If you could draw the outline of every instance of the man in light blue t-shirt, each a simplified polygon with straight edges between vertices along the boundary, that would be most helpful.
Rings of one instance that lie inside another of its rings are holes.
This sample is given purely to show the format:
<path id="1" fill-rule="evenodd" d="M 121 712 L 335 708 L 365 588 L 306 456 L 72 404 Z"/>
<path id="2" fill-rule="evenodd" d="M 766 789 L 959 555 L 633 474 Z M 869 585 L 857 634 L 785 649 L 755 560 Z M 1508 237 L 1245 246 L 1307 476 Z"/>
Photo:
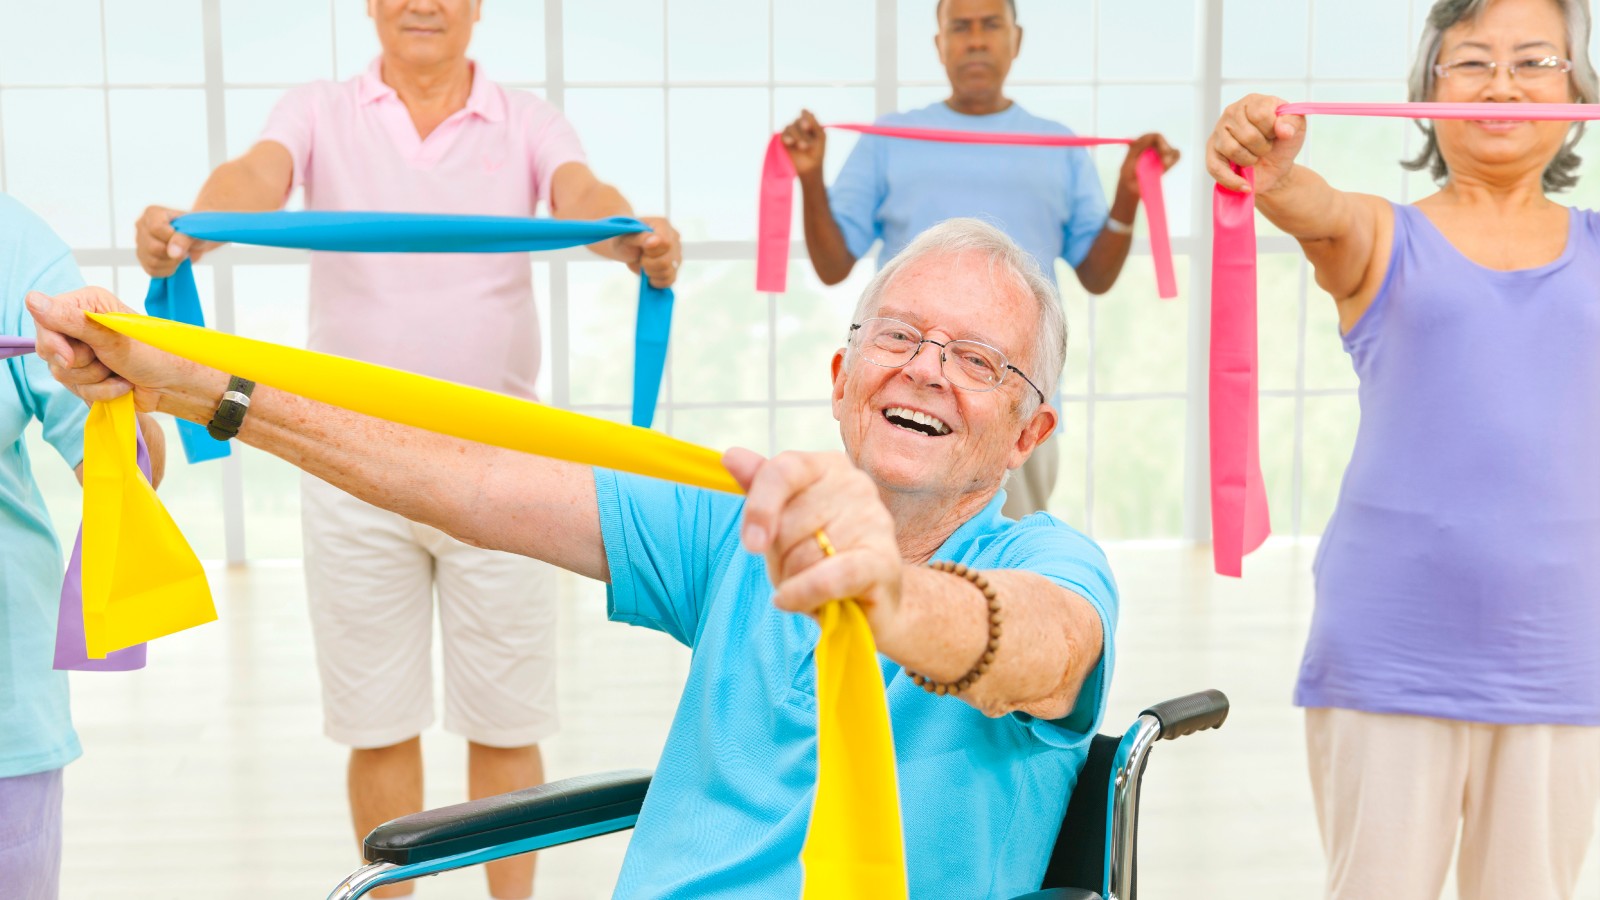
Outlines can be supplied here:
<path id="1" fill-rule="evenodd" d="M 805 236 L 811 262 L 826 285 L 840 283 L 877 240 L 883 242 L 877 258 L 881 266 L 926 228 L 952 217 L 979 217 L 1002 229 L 1036 259 L 1046 274 L 1054 278 L 1054 259 L 1065 259 L 1087 292 L 1099 294 L 1111 289 L 1129 253 L 1134 216 L 1140 200 L 1134 166 L 1142 151 L 1155 146 L 1169 169 L 1180 155 L 1158 134 L 1145 134 L 1128 149 L 1110 211 L 1088 152 L 1083 149 L 940 143 L 869 136 L 861 137 L 831 188 L 823 184 L 824 131 L 810 112 L 805 112 L 782 133 L 802 188 Z M 1029 113 L 1003 94 L 1005 78 L 1021 47 L 1022 30 L 1016 23 L 1015 0 L 939 0 L 935 44 L 950 81 L 951 97 L 926 107 L 879 117 L 876 124 L 944 130 L 1072 135 L 1072 129 Z M 1045 509 L 1055 484 L 1060 454 L 1048 444 L 1008 481 L 1006 514 L 1014 518 Z"/>
<path id="2" fill-rule="evenodd" d="M 63 577 L 63 555 L 32 472 L 24 437 L 25 427 L 40 421 L 45 439 L 81 477 L 84 425 L 89 407 L 52 378 L 46 362 L 31 354 L 0 361 L 0 896 L 49 899 L 57 895 L 61 847 L 62 768 L 82 753 L 69 713 L 67 672 L 53 670 L 57 612 Z M 23 302 L 30 290 L 56 294 L 84 285 L 68 247 L 40 219 L 8 195 L 0 194 L 0 334 L 32 337 L 35 325 Z M 159 429 L 141 415 L 141 425 L 151 452 L 152 472 L 159 478 L 164 446 Z"/>
<path id="3" fill-rule="evenodd" d="M 994 227 L 959 218 L 932 228 L 877 274 L 840 334 L 843 345 L 828 361 L 844 453 L 784 453 L 768 461 L 748 450 L 729 450 L 722 462 L 745 489 L 744 497 L 540 458 L 400 426 L 258 386 L 238 436 L 363 498 L 477 545 L 533 556 L 608 583 L 611 619 L 660 631 L 694 649 L 686 684 L 615 890 L 623 899 L 797 897 L 817 773 L 816 611 L 836 597 L 858 597 L 875 642 L 892 726 L 911 897 L 1009 898 L 1037 890 L 1092 736 L 1103 716 L 1114 660 L 1117 591 L 1104 555 L 1090 539 L 1046 513 L 1014 521 L 1001 515 L 1003 478 L 1055 427 L 1056 414 L 1036 385 L 1055 383 L 1065 356 L 1065 326 L 1056 290 L 1027 253 Z M 88 291 L 28 301 L 52 346 L 68 334 L 87 343 L 104 365 L 157 398 L 157 408 L 198 420 L 210 417 L 229 381 L 226 373 L 189 364 L 86 323 L 82 310 L 120 308 L 108 294 Z M 84 377 L 74 389 L 98 397 L 122 388 Z M 929 563 L 961 563 L 981 575 L 975 581 Z"/>

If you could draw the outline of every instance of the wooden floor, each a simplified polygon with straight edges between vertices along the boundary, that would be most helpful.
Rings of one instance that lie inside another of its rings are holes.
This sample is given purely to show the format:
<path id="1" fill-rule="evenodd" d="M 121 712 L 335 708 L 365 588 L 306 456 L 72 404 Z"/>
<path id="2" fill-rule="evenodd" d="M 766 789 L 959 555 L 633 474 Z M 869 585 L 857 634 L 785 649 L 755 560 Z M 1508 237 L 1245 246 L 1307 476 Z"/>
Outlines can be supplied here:
<path id="1" fill-rule="evenodd" d="M 321 898 L 357 861 L 342 794 L 345 751 L 323 737 L 300 568 L 288 563 L 212 570 L 222 621 L 157 643 L 144 673 L 73 675 L 74 713 L 87 753 L 68 769 L 63 898 Z M 1288 703 L 1310 612 L 1309 546 L 1271 545 L 1248 561 L 1245 581 L 1210 576 L 1204 550 L 1176 547 L 1109 547 L 1124 596 L 1109 730 L 1121 730 L 1148 703 L 1201 688 L 1218 687 L 1231 697 L 1234 709 L 1224 729 L 1156 746 L 1145 782 L 1140 852 L 1142 898 L 1315 898 L 1320 892 L 1321 858 L 1304 767 L 1301 714 Z M 605 622 L 603 591 L 596 583 L 563 577 L 560 686 L 564 730 L 545 746 L 552 778 L 617 767 L 654 767 L 686 671 L 688 652 L 660 634 Z M 624 834 L 548 851 L 542 856 L 535 896 L 552 899 L 608 897 L 627 840 Z M 464 799 L 464 746 L 436 729 L 425 736 L 430 806 Z M 425 880 L 417 895 L 435 898 L 486 897 L 481 872 L 470 870 Z M 1578 897 L 1600 900 L 1600 852 L 1592 847 Z"/>

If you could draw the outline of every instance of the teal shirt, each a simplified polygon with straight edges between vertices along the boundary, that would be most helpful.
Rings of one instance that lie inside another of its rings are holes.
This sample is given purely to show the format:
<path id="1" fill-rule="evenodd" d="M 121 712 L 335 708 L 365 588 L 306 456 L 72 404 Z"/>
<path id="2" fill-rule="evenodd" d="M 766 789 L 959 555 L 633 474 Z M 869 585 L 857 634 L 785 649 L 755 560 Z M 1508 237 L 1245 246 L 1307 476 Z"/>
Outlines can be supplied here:
<path id="1" fill-rule="evenodd" d="M 815 620 L 774 608 L 764 561 L 739 545 L 740 497 L 596 469 L 597 500 L 610 574 L 609 617 L 664 632 L 693 649 L 688 680 L 619 877 L 617 897 L 796 897 L 802 884 L 799 857 L 811 811 L 816 773 Z M 1117 592 L 1104 555 L 1090 539 L 1045 513 L 1014 522 L 1001 516 L 1002 493 L 950 537 L 934 557 L 984 569 L 1031 570 L 1087 599 L 1101 617 L 1105 651 L 1068 718 L 1049 722 L 1018 713 L 991 719 L 960 700 L 925 693 L 895 662 L 879 657 L 895 744 L 911 897 L 1009 898 L 1038 889 L 1069 798 L 1104 709 L 1112 664 Z"/>
<path id="2" fill-rule="evenodd" d="M 51 378 L 46 365 L 31 354 L 0 361 L 0 534 L 0 778 L 58 769 L 82 754 L 70 717 L 67 673 L 53 670 L 55 631 L 65 562 L 42 497 L 34 480 L 23 437 L 25 428 L 35 420 L 43 424 L 44 436 L 71 468 L 82 461 L 83 428 L 89 407 Z M 0 192 L 0 333 L 32 337 L 35 326 L 23 303 L 27 292 L 36 290 L 53 295 L 84 286 L 68 247 L 36 216 L 11 197 Z"/>

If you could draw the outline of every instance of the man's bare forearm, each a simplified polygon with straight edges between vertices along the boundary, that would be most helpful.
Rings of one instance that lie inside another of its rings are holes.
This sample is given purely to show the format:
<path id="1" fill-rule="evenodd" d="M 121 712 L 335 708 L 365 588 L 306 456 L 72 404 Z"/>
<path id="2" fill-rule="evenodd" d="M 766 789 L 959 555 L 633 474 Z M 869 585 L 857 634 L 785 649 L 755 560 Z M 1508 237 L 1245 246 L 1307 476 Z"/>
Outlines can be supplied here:
<path id="1" fill-rule="evenodd" d="M 595 186 L 584 194 L 583 201 L 565 206 L 554 217 L 559 218 L 586 220 L 601 219 L 616 216 L 632 217 L 634 213 L 631 205 L 620 191 L 611 185 L 597 181 Z M 618 237 L 588 245 L 591 251 L 605 258 L 631 263 L 639 254 L 622 246 L 622 238 Z"/>
<path id="2" fill-rule="evenodd" d="M 1112 288 L 1124 266 L 1132 246 L 1132 235 L 1102 228 L 1084 259 L 1074 270 L 1085 291 L 1095 295 L 1104 294 Z M 1139 198 L 1138 194 L 1119 191 L 1108 213 L 1109 218 L 1124 223 L 1132 223 L 1137 213 Z"/>
<path id="3" fill-rule="evenodd" d="M 587 576 L 605 580 L 609 576 L 600 535 L 592 473 L 585 467 L 506 450 L 377 419 L 263 386 L 256 389 L 238 439 L 275 455 L 369 503 L 439 529 L 470 544 L 535 557 Z M 195 367 L 182 388 L 163 393 L 160 410 L 196 422 L 210 421 L 228 380 L 220 371 Z"/>
<path id="4" fill-rule="evenodd" d="M 277 210 L 283 206 L 292 183 L 292 163 L 288 165 L 288 171 L 280 171 L 287 156 L 287 151 L 255 149 L 243 156 L 220 165 L 209 176 L 199 192 L 193 205 L 194 210 L 232 211 L 249 212 Z M 285 160 L 265 160 L 263 153 L 281 153 Z"/>
<path id="5" fill-rule="evenodd" d="M 1072 711 L 1082 684 L 1102 655 L 1103 636 L 1099 616 L 1086 600 L 1029 571 L 990 570 L 982 572 L 996 592 L 1003 615 L 1002 635 L 991 668 L 960 698 L 991 717 L 1019 711 L 1048 719 L 1062 718 Z M 879 650 L 908 669 L 942 684 L 957 681 L 983 657 L 989 637 L 988 605 L 982 593 L 968 579 L 918 566 L 905 567 L 900 631 L 879 637 Z"/>
<path id="6" fill-rule="evenodd" d="M 827 285 L 838 284 L 848 277 L 857 259 L 849 250 L 845 238 L 834 217 L 829 203 L 826 186 L 818 173 L 801 178 L 804 230 L 808 254 L 820 279 Z"/>

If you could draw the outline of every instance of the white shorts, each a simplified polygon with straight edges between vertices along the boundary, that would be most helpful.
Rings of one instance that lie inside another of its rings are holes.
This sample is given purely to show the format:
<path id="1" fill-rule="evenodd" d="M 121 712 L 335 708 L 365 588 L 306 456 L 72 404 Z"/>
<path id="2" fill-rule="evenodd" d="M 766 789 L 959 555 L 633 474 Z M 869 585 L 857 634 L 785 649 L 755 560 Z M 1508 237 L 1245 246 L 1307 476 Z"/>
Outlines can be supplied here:
<path id="1" fill-rule="evenodd" d="M 434 596 L 437 587 L 445 689 L 445 728 L 474 742 L 493 747 L 527 747 L 553 734 L 557 728 L 555 677 L 556 615 L 554 567 L 526 557 L 472 547 L 431 528 L 365 503 L 311 476 L 302 479 L 302 517 L 307 591 L 321 681 L 326 735 L 355 749 L 390 746 L 419 735 L 435 718 L 431 664 Z"/>

